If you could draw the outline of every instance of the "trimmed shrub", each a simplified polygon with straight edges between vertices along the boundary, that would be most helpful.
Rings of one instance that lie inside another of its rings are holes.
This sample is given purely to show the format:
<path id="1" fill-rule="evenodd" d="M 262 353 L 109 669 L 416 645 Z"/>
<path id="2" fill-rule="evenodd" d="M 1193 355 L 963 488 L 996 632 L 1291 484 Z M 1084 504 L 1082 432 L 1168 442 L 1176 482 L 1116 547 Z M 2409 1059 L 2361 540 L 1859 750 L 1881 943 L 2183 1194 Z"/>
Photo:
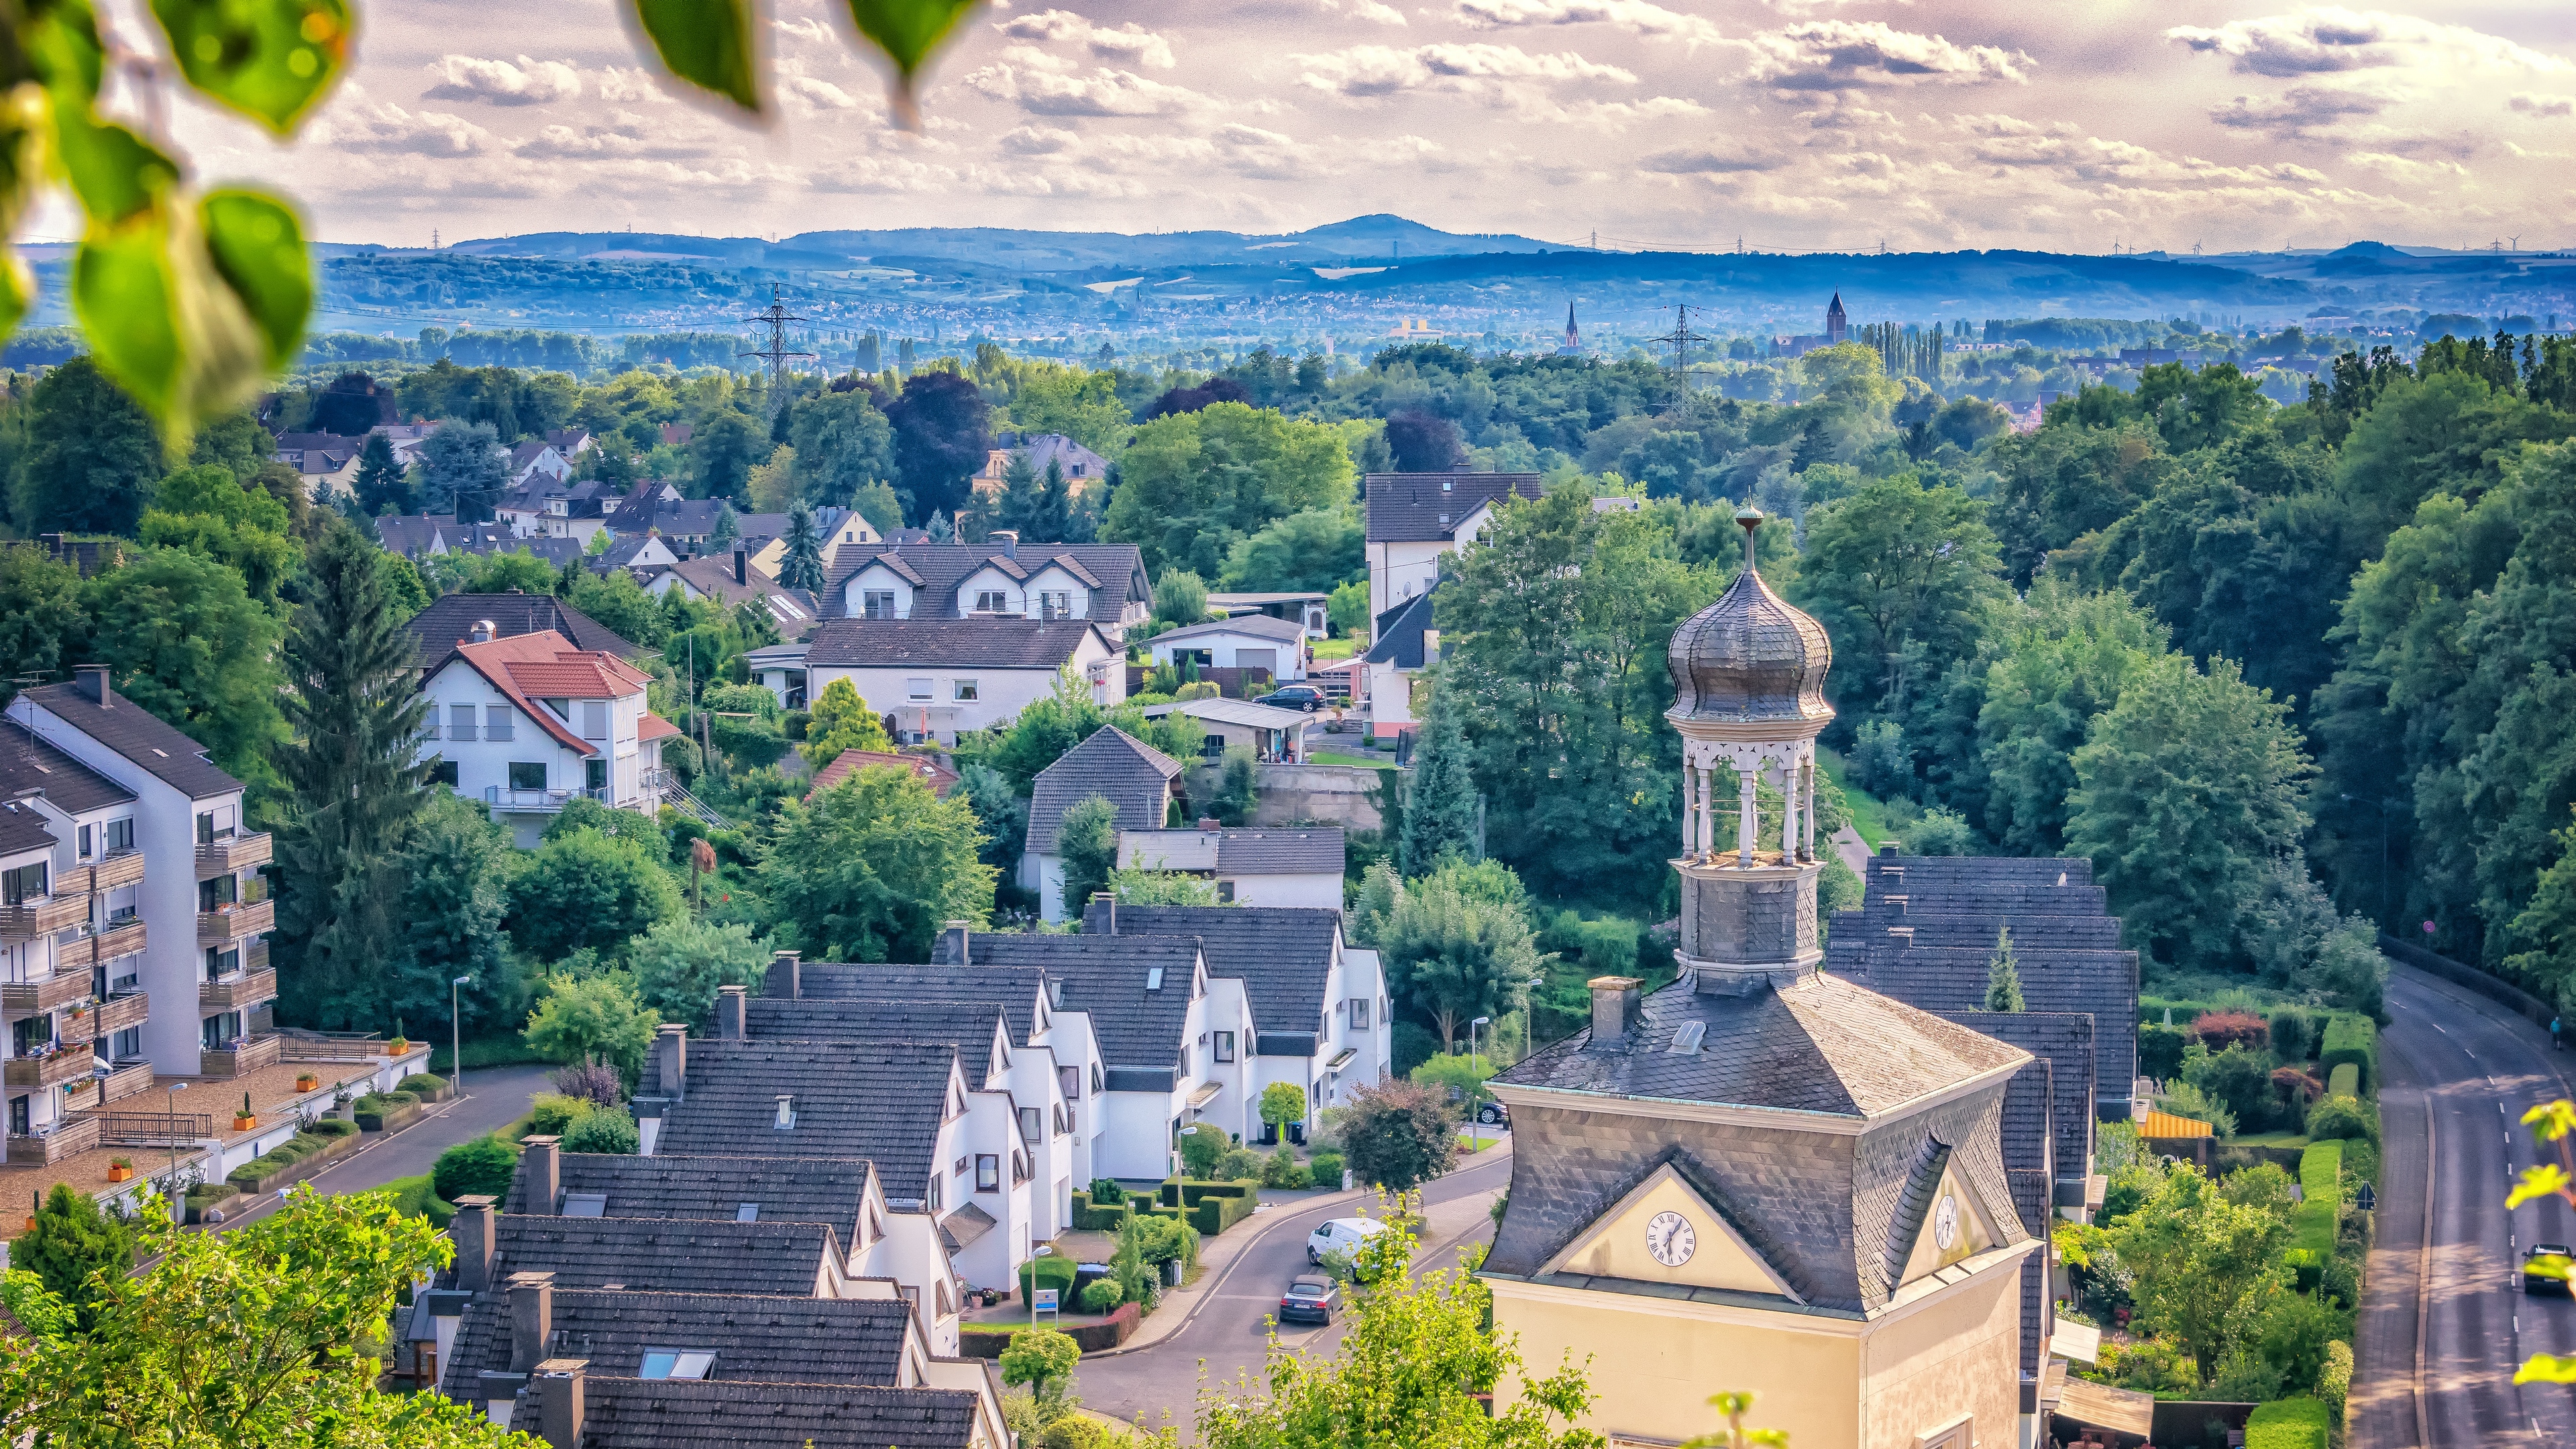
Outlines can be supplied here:
<path id="1" fill-rule="evenodd" d="M 1058 1291 L 1060 1304 L 1068 1297 L 1077 1275 L 1078 1265 L 1071 1259 L 1059 1254 L 1030 1259 L 1022 1265 L 1019 1275 L 1019 1285 L 1023 1304 L 1034 1304 L 1034 1288 L 1051 1288 Z"/>
<path id="2" fill-rule="evenodd" d="M 2328 1095 L 2342 1097 L 2359 1097 L 2360 1069 L 2357 1063 L 2345 1062 L 2333 1067 L 2328 1082 Z"/>
<path id="3" fill-rule="evenodd" d="M 1081 1307 L 1084 1312 L 1094 1314 L 1106 1314 L 1123 1301 L 1123 1287 L 1115 1278 L 1103 1278 L 1086 1285 L 1081 1292 Z"/>
<path id="4" fill-rule="evenodd" d="M 2310 1019 L 2305 1013 L 2290 1009 L 2274 1011 L 2268 1022 L 2269 1037 L 2275 1054 L 2285 1063 L 2299 1063 L 2308 1059 L 2314 1040 Z"/>
<path id="5" fill-rule="evenodd" d="M 2245 1449 L 2328 1449 L 2330 1420 L 2326 1404 L 2315 1398 L 2293 1398 L 2260 1405 L 2254 1409 L 2246 1424 Z"/>
<path id="6" fill-rule="evenodd" d="M 2250 1012 L 2238 1011 L 2204 1013 L 2193 1023 L 2192 1030 L 2213 1053 L 2240 1044 L 2261 1048 L 2269 1045 L 2269 1026 L 2263 1019 Z"/>
<path id="7" fill-rule="evenodd" d="M 338 1118 L 325 1118 L 308 1126 L 304 1131 L 309 1134 L 333 1140 L 356 1134 L 360 1131 L 355 1123 Z"/>
<path id="8" fill-rule="evenodd" d="M 1105 1208 L 1117 1207 L 1126 1201 L 1128 1191 L 1114 1179 L 1099 1178 L 1092 1181 L 1088 1190 L 1088 1198 L 1092 1204 Z"/>
<path id="9" fill-rule="evenodd" d="M 1314 1185 L 1331 1189 L 1339 1189 L 1345 1164 L 1341 1154 L 1323 1150 L 1314 1154 L 1308 1165 L 1310 1175 Z"/>
<path id="10" fill-rule="evenodd" d="M 2330 1096 L 2310 1110 L 2305 1129 L 2313 1142 L 2360 1139 L 2374 1144 L 2379 1140 L 2379 1126 L 2375 1111 L 2367 1104 L 2352 1096 Z"/>
<path id="11" fill-rule="evenodd" d="M 2354 1356 L 2351 1344 L 2339 1339 L 2328 1345 L 2325 1365 L 2319 1376 L 2316 1393 L 2328 1410 L 2330 1424 L 2343 1422 L 2354 1366 Z"/>
<path id="12" fill-rule="evenodd" d="M 1122 1192 L 1120 1201 L 1114 1206 L 1101 1205 L 1091 1194 L 1077 1191 L 1071 1194 L 1071 1226 L 1079 1230 L 1115 1233 L 1136 1210 L 1136 1201 Z"/>
<path id="13" fill-rule="evenodd" d="M 2319 1057 L 2321 1067 L 2329 1072 L 2348 1061 L 2358 1067 L 2363 1091 L 2373 1090 L 2378 1079 L 2376 1067 L 2376 1024 L 2368 1017 L 2350 1013 L 2339 1013 L 2332 1018 L 2322 1034 Z"/>
<path id="14" fill-rule="evenodd" d="M 2313 1253 L 2321 1262 L 2333 1255 L 2341 1201 L 2340 1188 L 2343 1149 L 2340 1141 L 2315 1141 L 2302 1153 L 2298 1174 L 2303 1200 L 2294 1207 L 2291 1214 L 2295 1246 Z"/>
<path id="15" fill-rule="evenodd" d="M 595 1104 L 583 1099 L 561 1094 L 546 1093 L 537 1095 L 532 1102 L 530 1135 L 547 1135 L 560 1136 L 569 1130 L 573 1123 L 597 1109 Z"/>
<path id="16" fill-rule="evenodd" d="M 434 1192 L 452 1204 L 465 1195 L 482 1194 L 500 1197 L 507 1195 L 515 1170 L 517 1151 L 497 1137 L 484 1136 L 450 1146 L 437 1160 L 431 1173 Z"/>
<path id="17" fill-rule="evenodd" d="M 2179 1074 L 2190 1035 L 2185 1028 L 2143 1023 L 2139 1030 L 2138 1056 L 2140 1073 L 2159 1082 L 2168 1081 Z"/>
<path id="18" fill-rule="evenodd" d="M 561 1150 L 566 1152 L 611 1155 L 637 1155 L 640 1151 L 640 1130 L 637 1123 L 623 1111 L 595 1109 L 577 1120 L 562 1137 Z"/>
<path id="19" fill-rule="evenodd" d="M 412 1093 L 421 1098 L 427 1099 L 445 1091 L 450 1086 L 447 1079 L 432 1075 L 416 1073 L 405 1077 L 397 1084 L 397 1090 Z"/>

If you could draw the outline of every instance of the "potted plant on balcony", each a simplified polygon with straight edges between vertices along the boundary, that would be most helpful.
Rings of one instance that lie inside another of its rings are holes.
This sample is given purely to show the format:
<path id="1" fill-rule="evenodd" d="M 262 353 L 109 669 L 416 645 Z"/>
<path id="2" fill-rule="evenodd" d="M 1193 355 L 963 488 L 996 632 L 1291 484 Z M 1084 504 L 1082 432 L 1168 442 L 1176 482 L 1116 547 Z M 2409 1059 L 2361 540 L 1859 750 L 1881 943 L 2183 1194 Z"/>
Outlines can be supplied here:
<path id="1" fill-rule="evenodd" d="M 307 1069 L 298 1071 L 295 1081 L 295 1090 L 299 1092 L 311 1092 L 320 1090 L 321 1083 L 318 1074 L 311 1070 Z"/>
<path id="2" fill-rule="evenodd" d="M 257 1119 L 253 1110 L 249 1093 L 244 1092 L 242 1104 L 233 1117 L 233 1131 L 249 1131 L 256 1127 Z"/>
<path id="3" fill-rule="evenodd" d="M 135 1171 L 129 1159 L 122 1157 L 112 1158 L 107 1173 L 108 1182 L 119 1183 L 129 1180 L 135 1176 Z"/>

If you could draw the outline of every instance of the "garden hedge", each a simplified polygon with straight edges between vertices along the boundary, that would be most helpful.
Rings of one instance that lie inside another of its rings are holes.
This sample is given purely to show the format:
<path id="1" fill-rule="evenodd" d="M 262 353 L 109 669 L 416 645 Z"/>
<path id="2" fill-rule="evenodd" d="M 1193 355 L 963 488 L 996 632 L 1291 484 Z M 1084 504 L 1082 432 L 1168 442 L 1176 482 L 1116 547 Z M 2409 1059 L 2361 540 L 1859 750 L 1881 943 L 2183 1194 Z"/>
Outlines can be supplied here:
<path id="1" fill-rule="evenodd" d="M 2376 1067 L 2376 1024 L 2368 1017 L 2351 1013 L 2337 1013 L 2324 1030 L 2319 1057 L 2320 1065 L 2330 1073 L 2339 1065 L 2350 1063 L 2358 1068 L 2361 1090 L 2366 1091 L 2374 1088 L 2378 1078 Z"/>
<path id="2" fill-rule="evenodd" d="M 2301 1397 L 2268 1403 L 2255 1408 L 2247 1421 L 2245 1443 L 2246 1449 L 2328 1449 L 2330 1420 L 2327 1406 L 2319 1400 Z"/>
<path id="3" fill-rule="evenodd" d="M 1023 1304 L 1035 1304 L 1034 1289 L 1051 1288 L 1059 1292 L 1059 1305 L 1071 1308 L 1072 1290 L 1079 1266 L 1070 1258 L 1059 1254 L 1029 1259 L 1019 1270 L 1019 1286 Z"/>
<path id="4" fill-rule="evenodd" d="M 2351 1062 L 2344 1062 L 2335 1066 L 2329 1075 L 2328 1096 L 2359 1097 L 2360 1070 L 2358 1064 Z"/>
<path id="5" fill-rule="evenodd" d="M 1087 1190 L 1071 1192 L 1071 1226 L 1078 1230 L 1118 1233 L 1125 1221 L 1134 1215 L 1137 1206 L 1132 1198 L 1114 1207 L 1096 1206 Z"/>
<path id="6" fill-rule="evenodd" d="M 1157 1215 L 1175 1217 L 1187 1222 L 1204 1237 L 1216 1236 L 1253 1214 L 1258 1205 L 1258 1191 L 1239 1194 L 1210 1191 L 1196 1197 L 1194 1205 L 1186 1207 L 1159 1205 L 1150 1210 Z M 1239 1184 L 1204 1184 L 1211 1189 L 1230 1188 Z"/>
<path id="7" fill-rule="evenodd" d="M 1118 1347 L 1136 1332 L 1143 1315 L 1141 1307 L 1133 1302 L 1123 1302 L 1106 1318 L 1094 1323 L 1063 1326 L 1062 1331 L 1073 1337 L 1084 1354 Z M 970 1323 L 960 1326 L 960 1354 L 969 1357 L 998 1359 L 1008 1347 L 1012 1334 L 1026 1328 L 989 1328 Z"/>
<path id="8" fill-rule="evenodd" d="M 1257 1177 L 1217 1180 L 1167 1179 L 1161 1184 L 1159 1200 L 1164 1206 L 1194 1207 L 1207 1197 L 1240 1198 L 1257 1201 L 1261 1185 Z"/>
<path id="9" fill-rule="evenodd" d="M 2295 1246 L 2316 1253 L 2320 1262 L 2334 1254 L 2340 1205 L 2340 1179 L 2344 1144 L 2339 1141 L 2315 1142 L 2303 1151 L 2297 1173 L 2304 1198 L 2292 1211 Z"/>

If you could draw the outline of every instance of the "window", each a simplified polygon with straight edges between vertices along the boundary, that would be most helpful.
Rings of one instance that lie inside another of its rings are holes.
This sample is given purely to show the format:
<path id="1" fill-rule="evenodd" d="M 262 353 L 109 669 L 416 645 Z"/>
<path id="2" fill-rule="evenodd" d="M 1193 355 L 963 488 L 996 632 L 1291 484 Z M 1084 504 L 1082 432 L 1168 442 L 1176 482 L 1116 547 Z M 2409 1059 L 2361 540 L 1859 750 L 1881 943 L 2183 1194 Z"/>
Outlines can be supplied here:
<path id="1" fill-rule="evenodd" d="M 968 1171 L 968 1158 L 962 1155 L 955 1159 L 952 1169 L 953 1173 L 962 1176 Z"/>
<path id="2" fill-rule="evenodd" d="M 914 678 L 906 680 L 906 691 L 908 700 L 927 702 L 932 698 L 933 681 L 927 678 Z"/>
<path id="3" fill-rule="evenodd" d="M 514 791 L 543 791 L 547 785 L 547 769 L 544 762 L 514 762 L 508 764 L 508 778 L 509 788 Z"/>
<path id="4" fill-rule="evenodd" d="M 1350 1023 L 1353 1030 L 1367 1030 L 1370 1026 L 1370 1000 L 1363 998 L 1357 998 L 1350 1001 Z"/>
<path id="5" fill-rule="evenodd" d="M 1024 1140 L 1033 1143 L 1043 1140 L 1044 1118 L 1040 1108 L 1033 1107 L 1020 1108 L 1020 1126 Z"/>
<path id="6" fill-rule="evenodd" d="M 943 1179 L 935 1174 L 928 1185 L 927 1204 L 931 1211 L 938 1212 L 944 1209 Z"/>
<path id="7" fill-rule="evenodd" d="M 238 877 L 228 873 L 198 882 L 199 912 L 214 912 L 225 906 L 236 904 L 238 900 Z"/>
<path id="8" fill-rule="evenodd" d="M 0 873 L 0 904 L 17 905 L 47 896 L 48 865 L 40 861 Z"/>
<path id="9" fill-rule="evenodd" d="M 1226 739 L 1221 735 L 1212 731 L 1202 736 L 1202 756 L 1209 761 L 1221 761 L 1226 747 Z"/>
<path id="10" fill-rule="evenodd" d="M 134 850 L 134 823 L 131 817 L 110 820 L 106 825 L 106 850 L 110 855 Z"/>
<path id="11" fill-rule="evenodd" d="M 207 948 L 205 955 L 206 978 L 211 981 L 223 979 L 237 973 L 240 967 L 240 954 L 238 948 L 226 949 Z"/>
<path id="12" fill-rule="evenodd" d="M 475 737 L 475 708 L 470 705 L 452 705 L 449 711 L 450 722 L 449 739 L 461 741 L 472 741 Z M 211 817 L 200 816 L 201 835 L 210 832 Z"/>
<path id="13" fill-rule="evenodd" d="M 1004 592 L 996 590 L 982 590 L 977 593 L 973 612 L 995 614 L 1005 612 L 1007 608 L 1007 597 Z"/>
<path id="14" fill-rule="evenodd" d="M 201 1024 L 201 1043 L 204 1050 L 227 1050 L 241 1035 L 241 1013 L 228 1012 L 215 1016 L 204 1018 Z"/>
<path id="15" fill-rule="evenodd" d="M 1232 1031 L 1217 1031 L 1214 1035 L 1214 1061 L 1222 1063 L 1235 1061 L 1235 1046 L 1236 1034 Z"/>
<path id="16" fill-rule="evenodd" d="M 738 1204 L 735 1221 L 740 1222 L 759 1222 L 760 1204 L 747 1201 Z"/>
<path id="17" fill-rule="evenodd" d="M 36 1016 L 13 1022 L 10 1027 L 14 1055 L 24 1058 L 51 1045 L 54 1040 L 50 1017 Z"/>
<path id="18" fill-rule="evenodd" d="M 609 739 L 609 707 L 605 701 L 584 701 L 581 706 L 582 716 L 582 737 L 587 740 L 605 740 Z"/>
<path id="19" fill-rule="evenodd" d="M 211 812 L 200 812 L 196 817 L 197 841 L 201 844 L 209 844 L 215 839 L 214 816 Z"/>
<path id="20" fill-rule="evenodd" d="M 30 1097 L 23 1095 L 9 1098 L 8 1131 L 11 1136 L 23 1137 L 31 1135 Z"/>
<path id="21" fill-rule="evenodd" d="M 606 1197 L 605 1193 L 587 1192 L 567 1192 L 564 1196 L 561 1215 L 565 1217 L 603 1218 L 605 1214 Z"/>
<path id="22" fill-rule="evenodd" d="M 604 795 L 608 788 L 608 761 L 603 758 L 593 757 L 585 760 L 585 789 L 595 795 Z"/>
<path id="23" fill-rule="evenodd" d="M 77 850 L 78 857 L 85 860 L 91 858 L 94 852 L 93 826 L 84 824 L 78 827 Z"/>
<path id="24" fill-rule="evenodd" d="M 1000 1160 L 997 1154 L 978 1154 L 975 1159 L 975 1190 L 979 1192 L 996 1192 L 1000 1190 Z"/>
<path id="25" fill-rule="evenodd" d="M 437 760 L 430 765 L 426 777 L 427 783 L 446 786 L 453 789 L 459 786 L 459 767 L 457 762 L 452 760 Z"/>
<path id="26" fill-rule="evenodd" d="M 868 590 L 863 592 L 863 617 L 869 619 L 896 619 L 896 596 L 893 591 Z"/>
<path id="27" fill-rule="evenodd" d="M 116 1032 L 111 1043 L 111 1060 L 122 1063 L 141 1056 L 140 1039 L 140 1027 L 135 1027 Z"/>
<path id="28" fill-rule="evenodd" d="M 715 1355 L 713 1351 L 648 1349 L 643 1354 L 639 1377 L 643 1379 L 675 1379 L 704 1380 L 709 1376 Z"/>
<path id="29" fill-rule="evenodd" d="M 972 679 L 960 679 L 953 682 L 953 699 L 960 702 L 969 702 L 977 700 L 979 696 L 977 681 Z"/>
<path id="30" fill-rule="evenodd" d="M 1079 1066 L 1068 1066 L 1059 1068 L 1060 1087 L 1063 1094 L 1068 1100 L 1078 1100 L 1081 1095 L 1081 1075 Z"/>
<path id="31" fill-rule="evenodd" d="M 1041 591 L 1040 597 L 1042 618 L 1049 620 L 1072 618 L 1071 591 Z"/>
<path id="32" fill-rule="evenodd" d="M 500 705 L 485 706 L 484 738 L 491 741 L 506 742 L 514 737 L 512 712 L 509 707 Z"/>
<path id="33" fill-rule="evenodd" d="M 1236 882 L 1229 880 L 1219 880 L 1217 884 L 1217 896 L 1220 904 L 1233 904 L 1236 898 Z"/>

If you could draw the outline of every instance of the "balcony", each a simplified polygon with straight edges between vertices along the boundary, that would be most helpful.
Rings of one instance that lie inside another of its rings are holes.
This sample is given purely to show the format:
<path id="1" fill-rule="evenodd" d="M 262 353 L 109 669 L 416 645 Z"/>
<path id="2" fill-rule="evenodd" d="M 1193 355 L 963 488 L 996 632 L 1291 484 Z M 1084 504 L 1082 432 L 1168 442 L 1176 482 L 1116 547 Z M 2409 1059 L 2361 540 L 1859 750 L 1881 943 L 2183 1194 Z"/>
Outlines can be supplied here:
<path id="1" fill-rule="evenodd" d="M 138 883 L 144 877 L 144 857 L 139 850 L 127 850 L 92 863 L 76 867 L 64 877 L 63 893 L 95 893 Z"/>
<path id="2" fill-rule="evenodd" d="M 22 1137 L 14 1135 L 7 1137 L 6 1165 L 10 1167 L 45 1166 L 94 1150 L 100 1146 L 100 1126 L 94 1118 L 74 1117 L 58 1123 L 47 1135 Z"/>
<path id="3" fill-rule="evenodd" d="M 607 788 L 589 790 L 515 789 L 497 786 L 487 786 L 484 793 L 487 806 L 495 810 L 517 813 L 544 813 L 559 812 L 573 799 L 587 799 L 614 806 L 613 791 Z"/>
<path id="4" fill-rule="evenodd" d="M 85 894 L 58 894 L 0 908 L 0 938 L 24 938 L 47 935 L 79 925 L 88 918 L 90 911 L 89 897 Z"/>
<path id="5" fill-rule="evenodd" d="M 62 1014 L 56 1024 L 56 1037 L 59 1044 L 67 1048 L 88 1046 L 95 1040 L 97 1033 L 97 1014 L 95 1010 L 77 1009 Z"/>
<path id="6" fill-rule="evenodd" d="M 200 982 L 198 995 L 200 1015 L 248 1009 L 252 1005 L 273 999 L 277 996 L 276 974 L 272 969 L 253 972 L 241 972 L 221 979 Z"/>
<path id="7" fill-rule="evenodd" d="M 252 834 L 236 834 L 198 843 L 195 851 L 196 873 L 200 879 L 252 869 L 269 863 L 273 855 L 273 838 L 268 832 Z"/>
<path id="8" fill-rule="evenodd" d="M 110 1104 L 151 1091 L 155 1084 L 155 1075 L 148 1060 L 131 1060 L 119 1064 L 100 1081 L 101 1105 Z M 201 1131 L 198 1136 L 211 1135 Z"/>
<path id="9" fill-rule="evenodd" d="M 274 1034 L 237 1038 L 226 1048 L 219 1050 L 201 1050 L 200 1076 L 223 1079 L 242 1077 L 279 1062 L 280 1040 Z"/>
<path id="10" fill-rule="evenodd" d="M 0 985 L 0 1016 L 13 1019 L 54 1011 L 86 998 L 91 994 L 91 979 L 88 970 L 64 971 L 42 981 Z"/>
<path id="11" fill-rule="evenodd" d="M 113 996 L 101 1004 L 97 1012 L 98 1032 L 103 1036 L 112 1036 L 116 1033 L 141 1026 L 149 1017 L 149 999 L 145 992 L 131 991 Z"/>
<path id="12" fill-rule="evenodd" d="M 87 966 L 142 952 L 146 945 L 146 929 L 140 918 L 125 918 L 82 938 L 71 946 L 63 948 L 60 958 L 66 968 L 74 965 Z"/>
<path id="13" fill-rule="evenodd" d="M 54 1087 L 90 1076 L 93 1065 L 93 1053 L 84 1045 L 79 1047 L 56 1050 L 42 1056 L 12 1058 L 0 1066 L 0 1076 L 9 1087 L 24 1089 Z"/>
<path id="14" fill-rule="evenodd" d="M 218 946 L 266 932 L 274 928 L 274 902 L 264 900 L 232 905 L 215 910 L 199 912 L 197 918 L 197 939 L 201 945 Z"/>

